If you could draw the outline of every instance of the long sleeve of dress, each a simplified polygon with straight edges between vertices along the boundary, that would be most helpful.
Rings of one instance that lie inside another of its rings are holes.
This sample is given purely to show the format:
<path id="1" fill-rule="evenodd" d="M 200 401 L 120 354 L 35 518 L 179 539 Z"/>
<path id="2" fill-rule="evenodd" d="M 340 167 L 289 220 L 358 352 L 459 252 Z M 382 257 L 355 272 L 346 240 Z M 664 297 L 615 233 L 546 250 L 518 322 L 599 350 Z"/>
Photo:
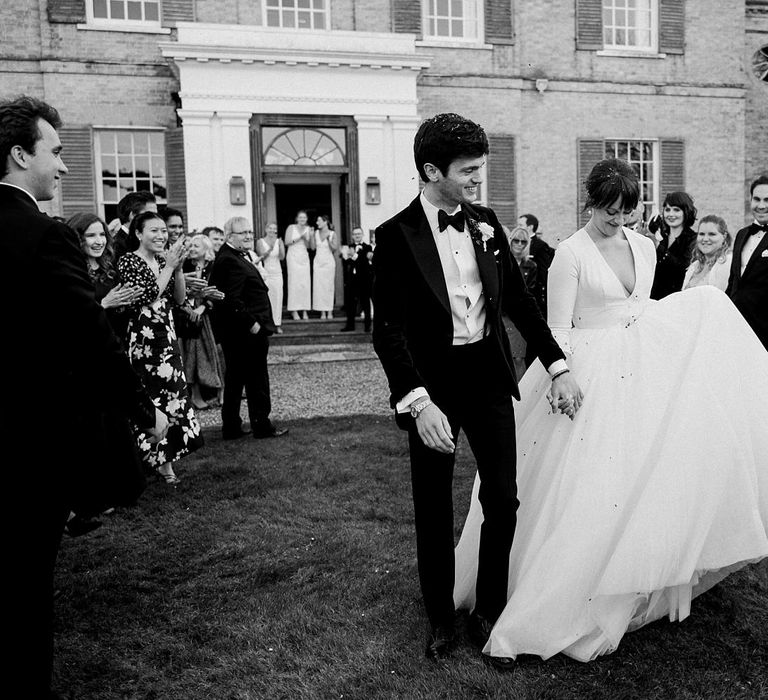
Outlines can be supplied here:
<path id="1" fill-rule="evenodd" d="M 573 326 L 573 316 L 578 290 L 580 263 L 572 251 L 568 246 L 559 246 L 556 252 L 548 273 L 547 305 L 548 315 L 548 322 L 553 336 L 563 351 L 568 355 L 572 353 L 571 340 L 571 333 Z"/>

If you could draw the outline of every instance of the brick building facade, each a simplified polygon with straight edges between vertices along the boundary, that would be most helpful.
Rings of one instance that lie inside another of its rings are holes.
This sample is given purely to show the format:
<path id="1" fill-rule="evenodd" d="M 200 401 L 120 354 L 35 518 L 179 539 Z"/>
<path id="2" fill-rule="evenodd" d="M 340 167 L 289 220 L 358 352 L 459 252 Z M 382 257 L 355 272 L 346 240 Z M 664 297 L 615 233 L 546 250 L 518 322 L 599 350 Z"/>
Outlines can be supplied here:
<path id="1" fill-rule="evenodd" d="M 110 220 L 118 200 L 127 190 L 153 188 L 162 201 L 187 211 L 189 228 L 199 228 L 242 213 L 260 225 L 275 219 L 283 230 L 299 207 L 330 214 L 345 237 L 358 221 L 368 231 L 406 204 L 419 190 L 410 147 L 419 120 L 440 111 L 457 111 L 484 125 L 492 143 L 482 197 L 509 224 L 521 213 L 535 212 L 546 232 L 556 239 L 570 233 L 583 221 L 581 184 L 592 163 L 610 153 L 629 158 L 641 172 L 648 211 L 657 207 L 666 192 L 682 188 L 694 195 L 700 214 L 719 213 L 737 230 L 745 219 L 745 183 L 768 168 L 768 67 L 761 69 L 760 55 L 768 65 L 768 1 L 762 0 L 238 0 L 11 0 L 0 4 L 0 96 L 26 93 L 42 97 L 59 109 L 66 123 L 62 133 L 69 173 L 49 211 L 67 216 L 79 210 L 94 210 Z"/>

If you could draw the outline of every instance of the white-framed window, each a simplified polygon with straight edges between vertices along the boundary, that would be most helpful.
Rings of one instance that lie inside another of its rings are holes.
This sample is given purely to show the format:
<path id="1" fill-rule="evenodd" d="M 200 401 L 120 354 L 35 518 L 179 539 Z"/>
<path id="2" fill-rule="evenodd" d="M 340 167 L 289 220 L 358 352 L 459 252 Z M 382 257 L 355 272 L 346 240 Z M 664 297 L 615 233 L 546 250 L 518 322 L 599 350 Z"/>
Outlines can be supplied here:
<path id="1" fill-rule="evenodd" d="M 264 10 L 264 24 L 269 27 L 292 28 L 316 30 L 324 30 L 329 28 L 329 6 L 330 0 L 264 0 L 263 6 Z"/>
<path id="2" fill-rule="evenodd" d="M 604 48 L 609 50 L 649 52 L 658 52 L 658 0 L 603 0 L 603 34 Z"/>
<path id="3" fill-rule="evenodd" d="M 448 41 L 479 42 L 483 40 L 483 10 L 484 4 L 482 0 L 422 0 L 422 25 L 424 38 L 429 40 Z"/>
<path id="4" fill-rule="evenodd" d="M 160 26 L 160 0 L 86 0 L 86 11 L 88 24 L 126 24 Z"/>
<path id="5" fill-rule="evenodd" d="M 627 161 L 634 169 L 638 177 L 640 185 L 640 201 L 644 204 L 646 220 L 659 211 L 659 191 L 660 155 L 659 142 L 655 140 L 606 139 L 605 146 L 605 158 L 617 158 Z"/>
<path id="6" fill-rule="evenodd" d="M 117 216 L 117 203 L 128 193 L 134 191 L 151 191 L 155 196 L 159 206 L 167 202 L 164 132 L 159 130 L 100 129 L 94 131 L 94 148 L 97 177 L 97 202 L 100 213 L 106 221 L 110 221 Z"/>

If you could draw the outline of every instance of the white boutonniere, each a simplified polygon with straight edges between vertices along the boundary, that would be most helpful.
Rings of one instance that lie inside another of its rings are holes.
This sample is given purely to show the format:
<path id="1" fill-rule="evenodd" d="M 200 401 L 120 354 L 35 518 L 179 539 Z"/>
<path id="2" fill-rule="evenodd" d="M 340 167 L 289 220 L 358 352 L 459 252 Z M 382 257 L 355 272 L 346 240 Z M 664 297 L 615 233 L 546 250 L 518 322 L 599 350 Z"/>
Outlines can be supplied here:
<path id="1" fill-rule="evenodd" d="M 475 219 L 468 218 L 468 223 L 470 234 L 477 244 L 482 243 L 484 252 L 487 252 L 487 245 L 488 241 L 493 239 L 494 235 L 494 230 L 492 226 L 486 222 L 474 220 Z"/>
<path id="2" fill-rule="evenodd" d="M 768 250 L 764 250 L 761 255 L 761 257 L 766 258 L 768 258 Z"/>

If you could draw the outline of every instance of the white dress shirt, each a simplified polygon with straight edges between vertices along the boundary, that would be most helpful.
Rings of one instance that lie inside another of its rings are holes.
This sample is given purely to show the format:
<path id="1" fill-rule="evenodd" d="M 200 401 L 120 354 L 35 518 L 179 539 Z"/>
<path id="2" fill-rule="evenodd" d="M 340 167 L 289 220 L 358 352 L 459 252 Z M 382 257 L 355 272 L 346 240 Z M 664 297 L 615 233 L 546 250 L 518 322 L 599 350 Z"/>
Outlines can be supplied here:
<path id="1" fill-rule="evenodd" d="M 741 264 L 740 275 L 743 275 L 745 269 L 752 255 L 762 240 L 765 234 L 764 230 L 748 236 L 743 246 L 741 254 Z M 757 225 L 761 225 L 755 220 L 753 223 Z"/>

